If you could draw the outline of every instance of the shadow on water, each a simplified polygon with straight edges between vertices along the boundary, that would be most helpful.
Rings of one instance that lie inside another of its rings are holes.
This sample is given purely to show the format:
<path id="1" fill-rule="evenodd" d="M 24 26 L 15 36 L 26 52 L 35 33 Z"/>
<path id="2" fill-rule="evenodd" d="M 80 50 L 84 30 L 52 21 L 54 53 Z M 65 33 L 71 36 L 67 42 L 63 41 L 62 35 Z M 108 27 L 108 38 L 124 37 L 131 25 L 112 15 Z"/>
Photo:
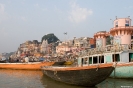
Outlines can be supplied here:
<path id="1" fill-rule="evenodd" d="M 54 80 L 45 75 L 43 75 L 41 80 L 43 84 L 45 87 L 46 88 L 98 88 L 96 87 L 88 87 L 76 86 L 68 84 L 67 84 L 60 82 Z"/>

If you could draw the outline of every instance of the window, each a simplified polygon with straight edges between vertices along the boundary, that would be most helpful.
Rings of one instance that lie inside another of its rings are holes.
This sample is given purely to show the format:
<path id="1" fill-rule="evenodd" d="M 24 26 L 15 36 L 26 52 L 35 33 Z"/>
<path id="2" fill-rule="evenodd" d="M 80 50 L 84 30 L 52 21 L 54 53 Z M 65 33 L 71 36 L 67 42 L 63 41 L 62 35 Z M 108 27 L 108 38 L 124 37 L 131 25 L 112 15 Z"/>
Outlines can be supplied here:
<path id="1" fill-rule="evenodd" d="M 97 56 L 94 56 L 93 59 L 93 64 L 97 64 L 98 63 L 98 59 Z"/>
<path id="2" fill-rule="evenodd" d="M 115 27 L 118 27 L 118 21 L 115 22 Z"/>
<path id="3" fill-rule="evenodd" d="M 92 64 L 92 57 L 89 57 L 89 64 Z"/>
<path id="4" fill-rule="evenodd" d="M 129 62 L 133 62 L 133 53 L 129 53 Z"/>
<path id="5" fill-rule="evenodd" d="M 103 56 L 99 56 L 99 63 L 104 63 L 104 56 L 102 55 Z"/>
<path id="6" fill-rule="evenodd" d="M 126 27 L 130 25 L 129 24 L 125 24 Z"/>
<path id="7" fill-rule="evenodd" d="M 113 61 L 114 62 L 119 62 L 120 60 L 120 55 L 118 54 L 114 54 L 112 55 Z"/>
<path id="8" fill-rule="evenodd" d="M 125 26 L 129 26 L 129 20 L 125 20 Z"/>

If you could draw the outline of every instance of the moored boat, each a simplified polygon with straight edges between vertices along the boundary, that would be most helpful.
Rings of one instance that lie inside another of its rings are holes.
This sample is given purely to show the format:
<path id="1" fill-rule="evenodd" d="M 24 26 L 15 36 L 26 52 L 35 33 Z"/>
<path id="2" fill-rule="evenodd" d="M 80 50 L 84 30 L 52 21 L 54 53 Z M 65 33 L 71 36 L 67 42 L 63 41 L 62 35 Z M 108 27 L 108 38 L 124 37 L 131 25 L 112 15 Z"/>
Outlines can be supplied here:
<path id="1" fill-rule="evenodd" d="M 124 44 L 126 45 L 120 45 L 116 47 L 114 45 L 115 50 L 114 48 L 113 52 L 111 52 L 107 54 L 108 53 L 105 54 L 108 59 L 109 62 L 116 62 L 117 63 L 114 70 L 110 76 L 110 77 L 115 78 L 133 78 L 133 48 L 132 50 L 131 46 Z M 110 61 L 109 61 L 109 57 L 110 57 Z"/>
<path id="2" fill-rule="evenodd" d="M 64 63 L 67 61 L 55 61 L 53 65 L 53 66 L 57 66 L 64 65 Z"/>
<path id="3" fill-rule="evenodd" d="M 0 63 L 6 63 L 6 60 L 1 60 Z"/>
<path id="4" fill-rule="evenodd" d="M 122 44 L 118 46 L 113 45 L 115 46 L 107 46 L 99 49 L 99 48 L 90 49 L 89 52 L 86 52 L 90 54 L 87 55 L 79 58 L 83 58 L 83 60 L 81 62 L 83 63 L 92 65 L 98 63 L 112 63 L 112 62 L 116 63 L 115 69 L 114 70 L 110 76 L 110 77 L 115 78 L 133 78 L 133 49 L 129 47 L 131 46 L 124 44 L 122 46 Z"/>
<path id="5" fill-rule="evenodd" d="M 110 76 L 110 77 L 115 78 L 133 78 L 133 62 L 129 62 L 131 63 L 118 63 L 115 68 L 111 75 Z"/>
<path id="6" fill-rule="evenodd" d="M 67 61 L 63 64 L 66 65 L 71 65 L 75 62 L 73 61 Z"/>
<path id="7" fill-rule="evenodd" d="M 7 62 L 5 57 L 3 55 L 1 59 L 0 58 L 0 63 L 6 63 Z"/>
<path id="8" fill-rule="evenodd" d="M 45 66 L 41 68 L 44 74 L 51 78 L 55 80 L 69 84 L 83 86 L 94 86 L 103 81 L 108 77 L 109 77 L 109 76 L 112 72 L 114 70 L 113 63 L 109 63 L 107 64 L 98 64 L 86 66 L 82 65 L 77 66 L 73 67 L 66 67 L 50 66 Z"/>
<path id="9" fill-rule="evenodd" d="M 29 62 L 27 63 L 0 63 L 0 69 L 10 69 L 23 70 L 40 70 L 41 66 L 49 66 L 55 63 L 53 62 Z"/>

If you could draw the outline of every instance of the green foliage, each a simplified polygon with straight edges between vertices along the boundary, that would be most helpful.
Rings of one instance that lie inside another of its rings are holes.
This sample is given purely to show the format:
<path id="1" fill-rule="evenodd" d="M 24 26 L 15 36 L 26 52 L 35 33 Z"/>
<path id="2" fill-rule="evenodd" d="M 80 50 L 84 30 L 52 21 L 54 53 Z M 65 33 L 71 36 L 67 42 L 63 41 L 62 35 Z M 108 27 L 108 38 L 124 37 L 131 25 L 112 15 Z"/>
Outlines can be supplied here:
<path id="1" fill-rule="evenodd" d="M 46 40 L 48 41 L 48 44 L 56 42 L 59 40 L 53 33 L 49 34 L 43 36 L 41 41 Z"/>
<path id="2" fill-rule="evenodd" d="M 106 41 L 106 45 L 112 44 L 111 43 L 111 37 L 109 36 L 107 36 Z"/>

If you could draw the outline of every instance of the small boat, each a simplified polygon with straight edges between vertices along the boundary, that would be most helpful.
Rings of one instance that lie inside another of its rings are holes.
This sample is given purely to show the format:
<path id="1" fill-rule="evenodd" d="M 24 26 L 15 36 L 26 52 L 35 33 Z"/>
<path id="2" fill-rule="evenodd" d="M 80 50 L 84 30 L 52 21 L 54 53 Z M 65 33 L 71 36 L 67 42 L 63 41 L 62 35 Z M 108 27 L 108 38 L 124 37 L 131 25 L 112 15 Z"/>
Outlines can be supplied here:
<path id="1" fill-rule="evenodd" d="M 75 62 L 73 61 L 67 61 L 63 64 L 66 65 L 71 65 Z"/>
<path id="2" fill-rule="evenodd" d="M 6 63 L 6 60 L 0 60 L 0 63 Z"/>
<path id="3" fill-rule="evenodd" d="M 0 63 L 6 63 L 7 62 L 5 57 L 3 55 L 1 59 L 0 58 Z"/>
<path id="4" fill-rule="evenodd" d="M 41 67 L 42 66 L 49 66 L 55 63 L 53 62 L 29 62 L 27 63 L 0 63 L 0 69 L 10 69 L 23 70 L 42 70 L 40 69 Z"/>
<path id="5" fill-rule="evenodd" d="M 65 65 L 63 64 L 67 61 L 55 61 L 53 65 L 51 66 L 56 66 Z"/>
<path id="6" fill-rule="evenodd" d="M 59 66 L 61 67 L 57 66 L 44 66 L 41 68 L 44 74 L 45 75 L 46 75 L 51 78 L 55 80 L 69 84 L 83 86 L 94 86 L 103 81 L 108 77 L 109 77 L 109 76 L 112 72 L 114 70 L 113 63 L 109 63 L 107 64 L 100 64 L 90 65 L 86 66 L 82 64 L 81 66 L 80 64 L 77 66 L 70 67 L 64 66 L 65 67 L 61 66 L 63 67 Z"/>

